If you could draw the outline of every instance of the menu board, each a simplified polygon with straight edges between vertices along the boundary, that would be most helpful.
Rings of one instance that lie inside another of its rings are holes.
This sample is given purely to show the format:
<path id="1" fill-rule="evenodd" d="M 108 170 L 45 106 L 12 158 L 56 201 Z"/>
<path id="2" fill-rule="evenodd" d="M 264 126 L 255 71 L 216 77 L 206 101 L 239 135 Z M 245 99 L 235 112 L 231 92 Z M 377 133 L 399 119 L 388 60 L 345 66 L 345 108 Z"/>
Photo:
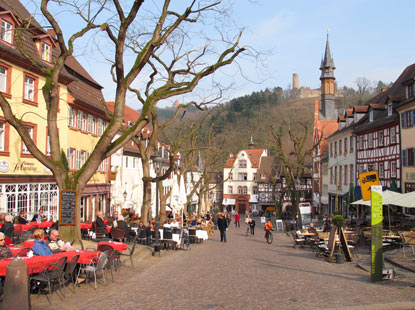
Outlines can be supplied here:
<path id="1" fill-rule="evenodd" d="M 75 225 L 76 215 L 76 191 L 61 191 L 60 198 L 60 208 L 59 225 Z"/>

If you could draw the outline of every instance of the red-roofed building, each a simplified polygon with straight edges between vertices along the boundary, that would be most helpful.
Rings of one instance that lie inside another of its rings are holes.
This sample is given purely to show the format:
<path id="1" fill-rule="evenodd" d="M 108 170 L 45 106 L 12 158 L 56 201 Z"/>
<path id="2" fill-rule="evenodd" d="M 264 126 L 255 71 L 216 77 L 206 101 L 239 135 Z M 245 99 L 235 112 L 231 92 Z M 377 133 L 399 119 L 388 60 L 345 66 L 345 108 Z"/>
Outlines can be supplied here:
<path id="1" fill-rule="evenodd" d="M 257 174 L 262 158 L 267 155 L 267 149 L 256 149 L 251 137 L 251 140 L 247 149 L 240 150 L 236 155 L 230 154 L 230 155 L 224 166 L 223 202 L 222 203 L 228 212 L 232 211 L 236 211 L 242 214 L 249 212 L 258 212 L 258 188 L 256 182 L 257 178 Z"/>

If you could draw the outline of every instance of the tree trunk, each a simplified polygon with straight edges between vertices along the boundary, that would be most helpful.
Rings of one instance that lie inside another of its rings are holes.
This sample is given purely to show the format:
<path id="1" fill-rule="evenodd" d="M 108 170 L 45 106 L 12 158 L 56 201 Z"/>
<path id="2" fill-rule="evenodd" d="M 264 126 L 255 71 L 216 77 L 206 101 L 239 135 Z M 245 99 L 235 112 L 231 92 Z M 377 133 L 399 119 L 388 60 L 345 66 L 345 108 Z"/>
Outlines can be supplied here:
<path id="1" fill-rule="evenodd" d="M 144 177 L 150 177 L 150 166 L 149 162 L 143 159 L 142 161 L 143 171 L 143 204 L 141 214 L 141 222 L 146 225 L 148 224 L 148 215 L 150 209 L 151 211 L 151 182 L 147 181 Z"/>
<path id="2" fill-rule="evenodd" d="M 75 209 L 76 207 L 75 214 L 76 214 L 75 221 L 75 226 L 69 225 L 61 225 L 59 226 L 59 230 L 60 238 L 66 242 L 71 242 L 74 240 L 81 240 L 80 221 L 80 209 L 81 195 L 83 190 L 74 190 L 76 191 L 76 200 Z M 64 190 L 73 190 L 75 189 L 61 189 Z M 59 202 L 60 204 L 60 196 L 59 198 Z M 61 207 L 59 204 L 59 209 Z"/>

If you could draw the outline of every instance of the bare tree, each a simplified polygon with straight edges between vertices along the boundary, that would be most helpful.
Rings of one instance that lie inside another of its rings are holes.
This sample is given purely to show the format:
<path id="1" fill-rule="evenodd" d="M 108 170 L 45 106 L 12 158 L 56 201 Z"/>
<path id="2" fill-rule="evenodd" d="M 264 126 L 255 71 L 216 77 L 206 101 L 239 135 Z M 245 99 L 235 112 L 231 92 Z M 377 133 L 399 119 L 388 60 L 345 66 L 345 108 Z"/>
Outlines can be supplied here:
<path id="1" fill-rule="evenodd" d="M 213 47 L 212 40 L 205 43 L 195 43 L 193 36 L 198 33 L 199 27 L 189 36 L 190 29 L 201 22 L 204 16 L 220 13 L 221 1 L 211 2 L 193 0 L 186 6 L 172 8 L 171 1 L 166 0 L 157 12 L 157 16 L 149 16 L 153 11 L 144 7 L 144 0 L 134 0 L 126 4 L 119 0 L 105 1 L 63 1 L 42 0 L 40 6 L 41 13 L 56 34 L 56 41 L 58 52 L 50 67 L 44 66 L 42 62 L 26 49 L 22 33 L 38 27 L 31 16 L 20 16 L 15 12 L 20 25 L 15 32 L 15 39 L 19 52 L 47 79 L 42 91 L 47 107 L 47 124 L 50 137 L 51 155 L 48 156 L 37 147 L 6 97 L 0 95 L 0 106 L 6 119 L 16 130 L 32 155 L 44 165 L 51 170 L 60 190 L 73 190 L 78 193 L 76 207 L 79 215 L 80 197 L 87 183 L 94 174 L 102 161 L 139 134 L 156 112 L 156 105 L 162 100 L 192 92 L 200 81 L 233 62 L 246 48 L 239 46 L 240 32 L 226 41 L 224 36 L 220 38 L 217 51 Z M 76 47 L 75 42 L 87 34 L 98 36 L 102 46 L 109 46 L 104 57 L 112 63 L 111 76 L 115 85 L 114 109 L 108 126 L 82 168 L 74 172 L 69 170 L 58 132 L 57 119 L 59 96 L 59 81 L 68 58 L 75 54 Z M 142 113 L 139 119 L 121 135 L 113 140 L 121 129 L 128 90 L 133 93 L 142 107 Z M 58 19 L 67 12 L 84 23 L 71 35 L 65 35 Z M 68 226 L 62 227 L 62 237 L 69 240 L 80 239 L 80 216 L 75 227 Z"/>
<path id="2" fill-rule="evenodd" d="M 358 88 L 357 93 L 359 96 L 365 95 L 369 93 L 371 89 L 370 88 L 371 83 L 367 78 L 363 77 L 359 77 L 354 81 Z"/>

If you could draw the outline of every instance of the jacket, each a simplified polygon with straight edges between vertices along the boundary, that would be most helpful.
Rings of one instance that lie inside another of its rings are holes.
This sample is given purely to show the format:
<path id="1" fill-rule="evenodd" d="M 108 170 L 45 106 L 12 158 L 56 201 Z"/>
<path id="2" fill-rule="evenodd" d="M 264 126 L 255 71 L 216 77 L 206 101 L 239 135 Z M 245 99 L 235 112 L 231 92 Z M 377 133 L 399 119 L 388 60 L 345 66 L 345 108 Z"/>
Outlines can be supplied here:
<path id="1" fill-rule="evenodd" d="M 14 224 L 10 222 L 5 222 L 1 228 L 0 227 L 0 232 L 4 232 L 3 233 L 10 227 L 14 227 Z"/>
<path id="2" fill-rule="evenodd" d="M 34 255 L 41 256 L 52 256 L 53 254 L 49 248 L 44 241 L 36 240 L 35 240 L 32 248 Z"/>
<path id="3" fill-rule="evenodd" d="M 220 231 L 225 231 L 228 226 L 227 224 L 227 220 L 223 217 L 220 217 L 217 224 Z"/>

